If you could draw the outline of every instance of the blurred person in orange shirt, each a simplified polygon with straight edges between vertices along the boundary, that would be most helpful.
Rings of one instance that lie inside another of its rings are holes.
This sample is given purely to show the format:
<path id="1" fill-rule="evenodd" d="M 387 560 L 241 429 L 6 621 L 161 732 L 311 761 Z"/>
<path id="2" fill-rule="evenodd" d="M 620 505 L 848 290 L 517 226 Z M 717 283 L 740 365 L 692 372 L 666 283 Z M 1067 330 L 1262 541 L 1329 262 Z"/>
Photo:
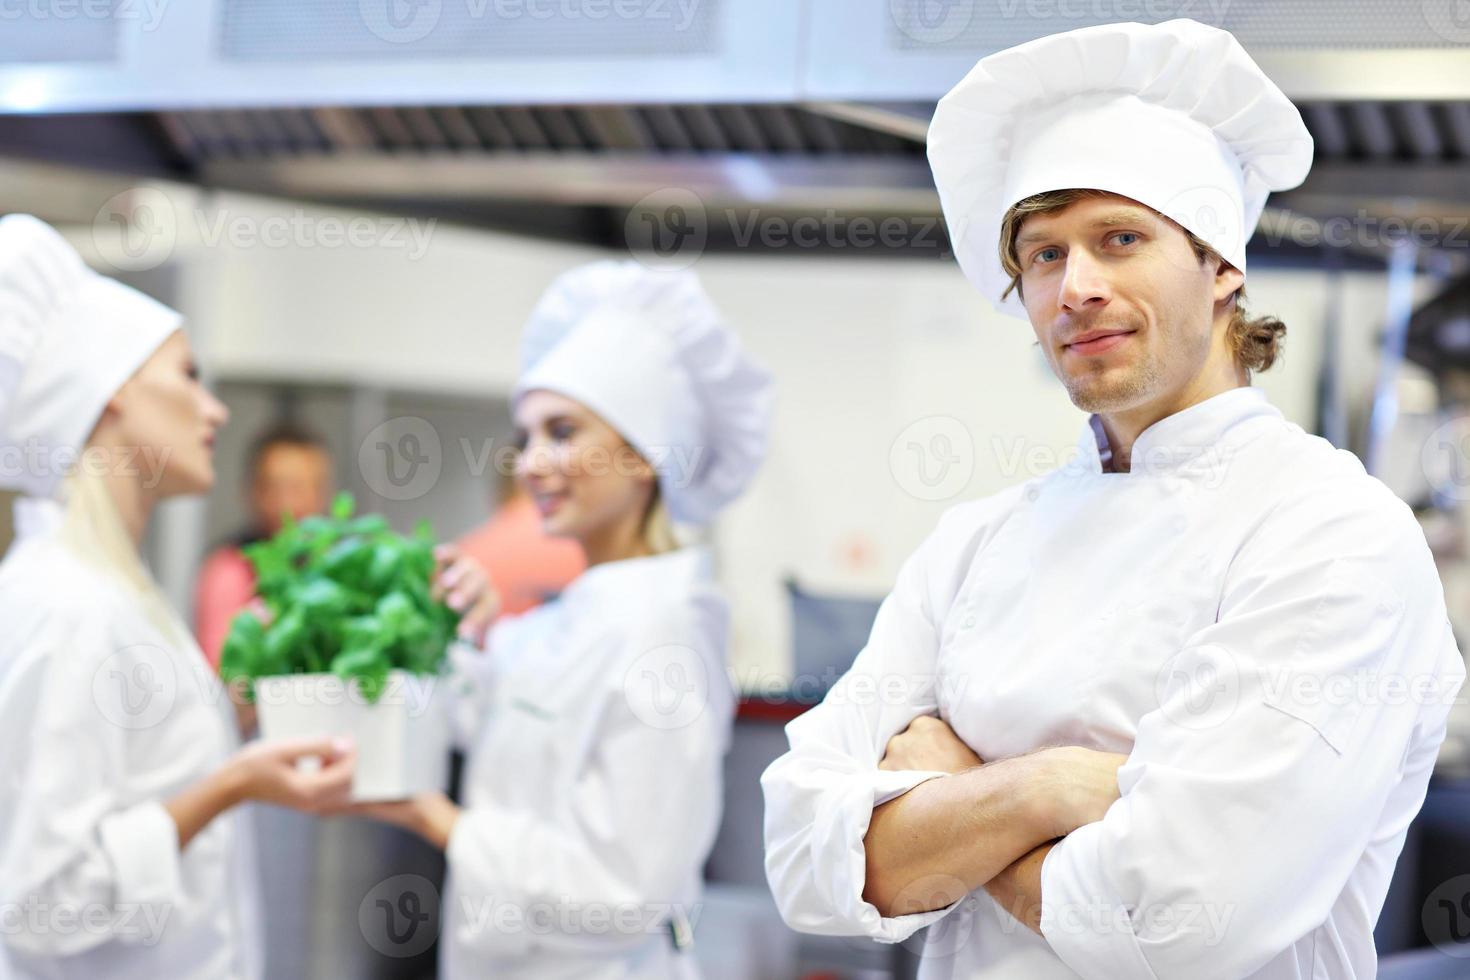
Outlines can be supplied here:
<path id="1" fill-rule="evenodd" d="M 240 549 L 277 533 L 287 513 L 295 519 L 326 512 L 333 486 L 333 462 L 324 442 L 317 435 L 288 421 L 276 424 L 257 437 L 250 454 L 249 494 L 252 517 L 251 527 L 209 554 L 197 580 L 195 599 L 195 631 L 199 645 L 213 666 L 218 668 L 221 647 L 234 616 L 257 596 L 254 570 Z"/>
<path id="2" fill-rule="evenodd" d="M 501 615 L 515 615 L 526 611 L 555 596 L 586 569 L 586 559 L 581 546 L 575 539 L 548 535 L 542 528 L 542 521 L 533 501 L 514 478 L 514 468 L 510 465 L 499 476 L 497 490 L 500 503 L 490 518 L 458 541 L 461 552 L 479 563 L 502 598 Z"/>

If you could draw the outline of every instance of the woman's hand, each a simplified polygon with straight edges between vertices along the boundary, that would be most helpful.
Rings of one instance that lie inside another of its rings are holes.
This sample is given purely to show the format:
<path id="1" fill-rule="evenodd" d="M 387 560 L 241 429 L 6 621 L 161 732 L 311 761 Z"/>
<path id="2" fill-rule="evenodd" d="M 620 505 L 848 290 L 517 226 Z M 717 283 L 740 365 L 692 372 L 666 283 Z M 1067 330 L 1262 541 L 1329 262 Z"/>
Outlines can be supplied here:
<path id="1" fill-rule="evenodd" d="M 478 562 L 462 553 L 457 545 L 446 543 L 435 547 L 436 570 L 431 589 L 431 597 L 436 600 L 443 599 L 449 607 L 462 615 L 457 632 L 461 639 L 478 647 L 483 646 L 490 626 L 502 606 L 499 596 L 490 583 L 489 576 Z"/>
<path id="2" fill-rule="evenodd" d="M 216 817 L 242 802 L 259 801 L 317 814 L 345 805 L 350 799 L 356 752 L 348 740 L 331 738 L 251 742 L 231 756 L 217 770 L 165 801 L 164 808 L 174 822 L 180 851 Z M 322 763 L 317 768 L 297 769 L 297 760 L 314 756 Z"/>
<path id="3" fill-rule="evenodd" d="M 370 802 L 358 803 L 336 809 L 328 815 L 363 816 L 401 827 L 419 835 L 439 850 L 445 849 L 462 809 L 441 792 L 428 792 L 400 801 Z"/>
<path id="4" fill-rule="evenodd" d="M 349 740 L 338 738 L 316 738 L 251 742 L 238 751 L 226 765 L 234 780 L 236 794 L 240 800 L 250 800 L 269 803 L 319 815 L 349 802 L 357 753 Z M 316 767 L 298 768 L 298 760 L 315 756 L 321 763 Z"/>
<path id="5" fill-rule="evenodd" d="M 983 760 L 971 750 L 943 720 L 928 714 L 916 718 L 902 731 L 888 742 L 878 769 L 890 771 L 908 770 L 945 772 L 953 774 L 983 765 Z"/>

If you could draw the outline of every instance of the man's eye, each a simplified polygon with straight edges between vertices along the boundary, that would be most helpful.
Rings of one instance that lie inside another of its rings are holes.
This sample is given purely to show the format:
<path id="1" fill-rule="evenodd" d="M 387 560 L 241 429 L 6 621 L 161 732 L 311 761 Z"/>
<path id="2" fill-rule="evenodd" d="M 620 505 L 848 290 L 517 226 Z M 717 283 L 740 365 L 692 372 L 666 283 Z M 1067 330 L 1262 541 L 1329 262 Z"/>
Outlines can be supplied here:
<path id="1" fill-rule="evenodd" d="M 1054 261 L 1055 257 L 1059 256 L 1060 250 L 1054 247 L 1048 247 L 1037 252 L 1033 257 L 1033 261 L 1038 262 L 1045 262 Z"/>
<path id="2" fill-rule="evenodd" d="M 559 425 L 552 427 L 549 431 L 551 436 L 558 441 L 565 441 L 571 438 L 575 433 L 574 427 L 567 425 Z"/>
<path id="3" fill-rule="evenodd" d="M 1126 245 L 1131 245 L 1141 238 L 1137 233 L 1129 232 L 1120 232 L 1113 237 L 1119 244 Z M 1123 239 L 1131 239 L 1128 241 L 1123 241 Z"/>

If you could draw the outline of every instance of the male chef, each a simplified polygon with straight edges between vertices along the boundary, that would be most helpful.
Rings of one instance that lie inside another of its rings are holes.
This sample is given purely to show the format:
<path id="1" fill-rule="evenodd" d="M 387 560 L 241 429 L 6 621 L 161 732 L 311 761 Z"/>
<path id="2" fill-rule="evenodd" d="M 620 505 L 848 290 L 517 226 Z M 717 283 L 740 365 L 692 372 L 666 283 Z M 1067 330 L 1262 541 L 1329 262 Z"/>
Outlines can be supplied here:
<path id="1" fill-rule="evenodd" d="M 1411 512 L 1351 456 L 1285 420 L 1249 379 L 1276 359 L 1284 325 L 1245 314 L 1246 246 L 1270 191 L 1297 187 L 1311 166 L 1312 142 L 1297 110 L 1228 33 L 1183 19 L 1157 25 L 1111 24 L 1048 37 L 984 58 L 939 104 L 928 139 L 931 163 L 962 271 L 1001 312 L 1025 317 L 1072 403 L 1091 413 L 1070 463 L 999 494 L 952 508 L 903 568 L 853 666 L 821 704 L 787 727 L 791 749 L 765 772 L 767 875 L 785 920 L 800 931 L 898 941 L 929 925 L 920 978 L 1366 978 L 1376 975 L 1372 932 L 1409 824 L 1419 809 L 1464 671 L 1429 550 Z"/>

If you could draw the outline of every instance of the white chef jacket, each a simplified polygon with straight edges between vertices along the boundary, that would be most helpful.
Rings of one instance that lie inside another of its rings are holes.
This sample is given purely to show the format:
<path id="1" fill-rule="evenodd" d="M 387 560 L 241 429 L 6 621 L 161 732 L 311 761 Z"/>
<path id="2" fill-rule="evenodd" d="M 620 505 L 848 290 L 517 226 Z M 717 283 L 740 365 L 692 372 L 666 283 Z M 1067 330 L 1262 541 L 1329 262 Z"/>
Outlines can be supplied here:
<path id="1" fill-rule="evenodd" d="M 596 564 L 571 583 L 558 598 L 522 615 L 500 621 L 467 669 L 474 684 L 462 813 L 448 842 L 441 967 L 450 980 L 469 978 L 650 978 L 697 977 L 692 948 L 675 948 L 671 922 L 684 934 L 698 920 L 702 869 L 717 832 L 722 803 L 722 763 L 732 727 L 734 699 L 726 665 L 728 607 L 712 585 L 707 551 L 688 547 L 667 554 Z"/>
<path id="2" fill-rule="evenodd" d="M 783 916 L 800 931 L 901 941 L 928 924 L 921 978 L 1370 978 L 1377 969 L 1372 934 L 1408 825 L 1421 806 L 1451 703 L 1465 677 L 1431 556 L 1412 513 L 1348 454 L 1286 422 L 1255 388 L 1228 391 L 1157 422 L 1137 438 L 1130 473 L 1103 473 L 1107 437 L 1094 416 L 1067 465 L 994 496 L 954 507 L 904 566 L 861 654 L 823 702 L 787 727 L 791 748 L 765 772 L 767 873 Z M 1021 925 L 980 889 L 944 910 L 886 918 L 864 899 L 864 839 L 873 809 L 939 773 L 878 771 L 887 741 L 921 714 L 938 714 L 985 761 L 1060 743 L 1129 755 L 1117 776 L 1121 797 L 1101 820 L 1075 830 L 1051 850 L 1042 867 L 1042 937 Z"/>
<path id="3" fill-rule="evenodd" d="M 118 582 L 78 557 L 59 537 L 63 508 L 52 501 L 21 499 L 16 506 L 17 541 L 0 566 L 0 823 L 0 978 L 62 980 L 253 980 L 261 975 L 258 895 L 250 837 L 239 807 L 215 819 L 180 852 L 175 825 L 164 802 L 219 767 L 237 745 L 233 707 L 193 640 L 165 639 Z"/>

